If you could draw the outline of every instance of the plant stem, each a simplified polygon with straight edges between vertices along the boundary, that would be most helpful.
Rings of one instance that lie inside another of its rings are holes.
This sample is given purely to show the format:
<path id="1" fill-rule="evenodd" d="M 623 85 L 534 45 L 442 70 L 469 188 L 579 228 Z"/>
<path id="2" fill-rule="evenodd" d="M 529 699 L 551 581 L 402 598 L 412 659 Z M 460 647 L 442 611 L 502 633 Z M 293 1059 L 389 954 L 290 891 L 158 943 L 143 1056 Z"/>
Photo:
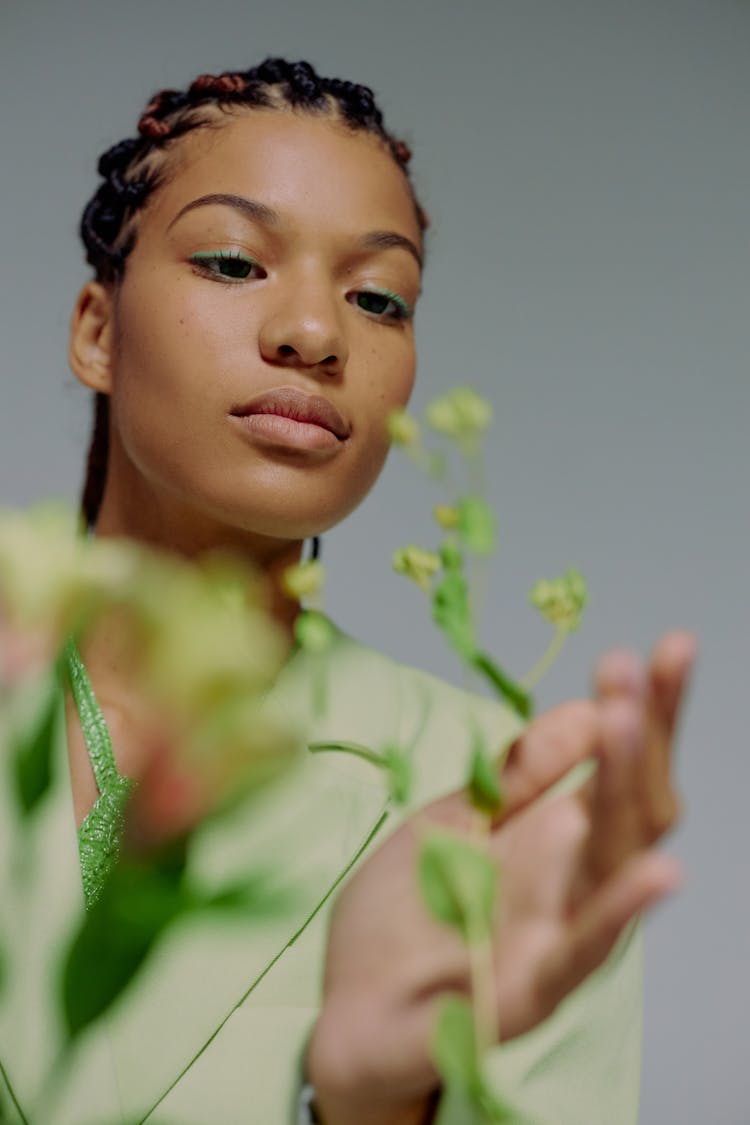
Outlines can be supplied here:
<path id="1" fill-rule="evenodd" d="M 492 951 L 492 936 L 483 925 L 480 929 L 470 926 L 468 948 L 470 967 L 472 1005 L 478 1054 L 480 1058 L 497 1040 L 495 1008 L 495 978 Z M 490 830 L 490 817 L 478 811 L 474 818 L 472 836 L 476 845 L 487 852 Z"/>
<path id="2" fill-rule="evenodd" d="M 347 753 L 360 758 L 379 768 L 385 768 L 385 763 L 381 755 L 365 746 L 357 743 L 344 741 L 333 741 L 329 742 L 316 742 L 308 743 L 308 750 L 313 753 L 326 752 L 330 751 Z"/>
<path id="3" fill-rule="evenodd" d="M 508 701 L 517 713 L 524 719 L 529 719 L 533 710 L 533 701 L 526 689 L 514 681 L 504 672 L 490 656 L 481 650 L 478 650 L 469 657 L 469 664 L 484 676 L 493 686 L 504 699 Z"/>
<path id="4" fill-rule="evenodd" d="M 521 681 L 522 686 L 528 690 L 534 687 L 550 668 L 559 654 L 568 635 L 568 630 L 563 627 L 558 627 L 549 646 L 542 657 Z"/>

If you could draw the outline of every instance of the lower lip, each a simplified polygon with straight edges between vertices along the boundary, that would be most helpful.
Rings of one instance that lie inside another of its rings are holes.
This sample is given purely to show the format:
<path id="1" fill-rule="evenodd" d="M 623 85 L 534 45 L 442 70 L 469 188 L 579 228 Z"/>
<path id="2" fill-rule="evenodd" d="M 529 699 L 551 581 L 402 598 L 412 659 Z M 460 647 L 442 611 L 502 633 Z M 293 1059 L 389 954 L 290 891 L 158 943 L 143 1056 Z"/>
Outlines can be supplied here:
<path id="1" fill-rule="evenodd" d="M 242 428 L 246 433 L 266 444 L 301 450 L 330 450 L 339 446 L 341 442 L 331 431 L 317 424 L 299 421 L 279 415 L 271 414 L 250 414 L 236 417 Z"/>

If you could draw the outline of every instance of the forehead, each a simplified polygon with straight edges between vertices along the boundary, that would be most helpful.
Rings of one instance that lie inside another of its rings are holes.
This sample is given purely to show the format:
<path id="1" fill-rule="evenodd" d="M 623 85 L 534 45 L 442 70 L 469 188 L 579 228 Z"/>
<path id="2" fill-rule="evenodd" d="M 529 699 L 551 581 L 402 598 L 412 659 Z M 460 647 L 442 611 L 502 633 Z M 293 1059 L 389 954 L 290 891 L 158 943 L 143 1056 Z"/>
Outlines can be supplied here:
<path id="1" fill-rule="evenodd" d="M 173 169 L 165 185 L 155 193 L 147 210 L 152 221 L 166 224 L 190 200 L 205 194 L 222 193 L 245 195 L 278 210 L 290 224 L 315 224 L 322 233 L 328 228 L 357 232 L 364 228 L 396 229 L 421 245 L 421 236 L 411 195 L 404 175 L 380 138 L 363 131 L 353 131 L 334 118 L 284 110 L 255 110 L 230 114 L 222 125 L 193 130 L 175 144 Z"/>

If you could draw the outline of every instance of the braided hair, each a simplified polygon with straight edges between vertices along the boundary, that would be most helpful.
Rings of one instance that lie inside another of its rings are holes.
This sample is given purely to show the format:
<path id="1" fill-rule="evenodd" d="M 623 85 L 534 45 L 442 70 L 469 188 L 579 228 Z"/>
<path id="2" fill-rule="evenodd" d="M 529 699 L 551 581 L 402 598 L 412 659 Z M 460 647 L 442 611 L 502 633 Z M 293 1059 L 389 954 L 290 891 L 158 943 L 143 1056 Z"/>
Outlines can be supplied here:
<path id="1" fill-rule="evenodd" d="M 380 138 L 403 173 L 413 201 L 420 230 L 426 231 L 429 221 L 414 192 L 408 172 L 411 152 L 407 144 L 387 131 L 370 87 L 335 78 L 322 78 L 307 61 L 291 62 L 281 58 L 268 58 L 251 70 L 199 75 L 185 91 L 166 89 L 157 92 L 149 101 L 138 122 L 138 136 L 118 142 L 102 154 L 97 165 L 103 181 L 84 209 L 79 227 L 88 260 L 100 282 L 117 286 L 123 279 L 126 261 L 136 242 L 138 214 L 151 194 L 167 181 L 174 167 L 170 157 L 175 140 L 196 128 L 219 128 L 233 111 L 253 108 L 276 109 L 291 107 L 315 114 L 335 116 L 354 131 L 366 131 Z M 84 518 L 89 527 L 94 527 L 103 496 L 108 462 L 109 434 L 109 396 L 96 392 L 94 400 L 94 416 L 81 503 Z"/>

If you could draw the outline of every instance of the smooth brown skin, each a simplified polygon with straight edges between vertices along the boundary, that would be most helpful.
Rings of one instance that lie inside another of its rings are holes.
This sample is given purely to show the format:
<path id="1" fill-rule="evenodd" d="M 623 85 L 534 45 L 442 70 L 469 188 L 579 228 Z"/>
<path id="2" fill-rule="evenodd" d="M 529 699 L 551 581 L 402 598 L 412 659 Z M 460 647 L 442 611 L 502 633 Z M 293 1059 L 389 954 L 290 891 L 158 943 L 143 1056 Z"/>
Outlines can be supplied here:
<path id="1" fill-rule="evenodd" d="M 420 269 L 402 246 L 364 252 L 358 242 L 370 230 L 392 230 L 422 247 L 414 208 L 401 172 L 376 139 L 306 114 L 254 111 L 237 115 L 218 131 L 190 133 L 179 142 L 179 174 L 148 201 L 119 291 L 90 281 L 79 294 L 71 324 L 70 364 L 81 383 L 111 396 L 111 459 L 97 536 L 123 535 L 193 557 L 216 547 L 231 547 L 264 569 L 275 589 L 280 571 L 299 558 L 303 539 L 335 525 L 361 501 L 380 473 L 387 452 L 386 419 L 392 409 L 409 401 L 415 370 L 413 323 L 386 320 L 357 307 L 356 293 L 386 287 L 414 305 L 420 290 Z M 670 747 L 695 644 L 690 634 L 671 634 L 658 644 L 647 670 L 630 653 L 612 652 L 597 665 L 595 698 L 560 705 L 530 724 L 504 769 L 509 811 L 493 832 L 493 848 L 504 867 L 504 910 L 496 935 L 498 1031 L 507 1039 L 536 1024 L 603 959 L 627 920 L 675 887 L 679 873 L 652 846 L 674 821 L 678 809 L 670 777 Z M 465 952 L 452 935 L 426 916 L 414 881 L 414 828 L 407 822 L 359 869 L 337 901 L 329 940 L 324 1004 L 310 1044 L 309 1065 L 326 1125 L 407 1125 L 425 1120 L 437 1079 L 428 1059 L 428 1040 L 435 995 L 441 988 L 466 986 Z M 351 435 L 330 453 L 302 453 L 251 443 L 238 435 L 230 410 L 261 392 L 284 384 L 329 397 L 351 426 Z M 117 657 L 98 639 L 83 653 L 107 720 L 114 726 L 119 770 L 137 777 L 147 767 L 128 716 L 139 712 L 118 671 Z M 260 262 L 264 273 L 236 283 L 205 276 L 188 259 L 193 252 L 237 249 Z M 96 791 L 77 719 L 71 707 L 68 728 L 75 809 L 79 822 L 94 802 Z M 193 209 L 168 228 L 182 207 L 202 195 L 220 191 L 255 199 L 281 212 L 281 223 L 268 228 L 219 203 Z M 580 794 L 527 807 L 574 764 L 591 757 L 599 763 L 596 780 Z M 467 829 L 469 813 L 463 793 L 430 806 L 426 814 Z M 273 609 L 291 635 L 296 606 L 278 596 Z"/>

